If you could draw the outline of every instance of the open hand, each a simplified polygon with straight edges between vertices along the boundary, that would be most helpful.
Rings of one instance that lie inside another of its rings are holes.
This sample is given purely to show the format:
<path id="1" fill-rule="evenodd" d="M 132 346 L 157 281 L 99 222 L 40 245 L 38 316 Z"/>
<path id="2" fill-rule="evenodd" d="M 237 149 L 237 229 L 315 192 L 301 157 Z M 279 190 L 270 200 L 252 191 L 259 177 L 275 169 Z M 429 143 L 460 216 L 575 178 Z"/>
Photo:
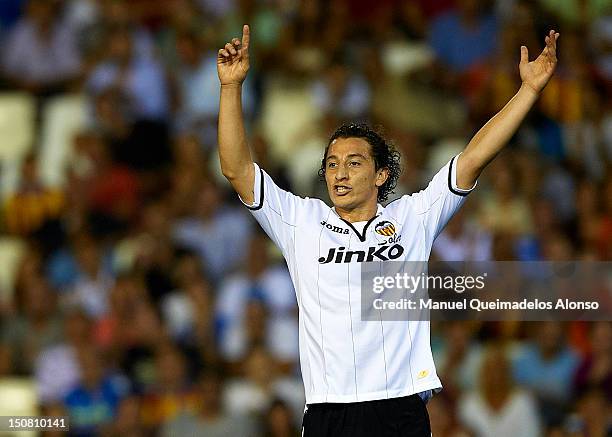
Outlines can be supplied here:
<path id="1" fill-rule="evenodd" d="M 538 94 L 544 88 L 550 79 L 555 69 L 557 63 L 556 50 L 556 42 L 560 34 L 551 29 L 545 39 L 546 45 L 541 54 L 533 61 L 529 62 L 529 56 L 527 46 L 521 46 L 521 58 L 519 66 L 520 74 L 523 83 L 531 88 Z"/>
<path id="2" fill-rule="evenodd" d="M 242 42 L 237 38 L 233 38 L 232 41 L 225 44 L 224 48 L 219 50 L 217 58 L 217 70 L 221 85 L 241 84 L 246 77 L 249 67 L 249 52 L 250 30 L 248 25 L 243 25 Z"/>

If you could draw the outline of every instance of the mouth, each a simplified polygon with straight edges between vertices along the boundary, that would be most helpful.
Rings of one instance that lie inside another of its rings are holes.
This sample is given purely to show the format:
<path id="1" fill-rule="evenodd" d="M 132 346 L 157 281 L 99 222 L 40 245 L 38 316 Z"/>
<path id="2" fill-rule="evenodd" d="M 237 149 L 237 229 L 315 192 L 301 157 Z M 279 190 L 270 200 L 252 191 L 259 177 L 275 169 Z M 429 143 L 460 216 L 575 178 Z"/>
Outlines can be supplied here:
<path id="1" fill-rule="evenodd" d="M 352 189 L 350 187 L 343 185 L 334 185 L 334 191 L 335 195 L 340 196 L 344 196 L 348 194 Z"/>

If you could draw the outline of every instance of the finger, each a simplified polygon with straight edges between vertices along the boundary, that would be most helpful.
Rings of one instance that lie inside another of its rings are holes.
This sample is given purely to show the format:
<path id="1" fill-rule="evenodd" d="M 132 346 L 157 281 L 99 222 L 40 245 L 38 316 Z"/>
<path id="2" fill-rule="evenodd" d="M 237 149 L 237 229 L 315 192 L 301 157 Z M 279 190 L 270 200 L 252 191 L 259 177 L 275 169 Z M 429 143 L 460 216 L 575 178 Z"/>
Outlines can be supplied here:
<path id="1" fill-rule="evenodd" d="M 237 52 L 232 44 L 228 43 L 225 46 L 225 50 L 226 50 L 233 56 L 237 54 Z"/>
<path id="2" fill-rule="evenodd" d="M 220 49 L 218 53 L 219 53 L 219 55 L 226 59 L 227 59 L 231 56 L 230 55 L 225 49 Z"/>
<path id="3" fill-rule="evenodd" d="M 239 47 L 241 43 L 239 39 L 237 38 L 233 38 L 232 40 L 232 44 L 238 48 Z"/>
<path id="4" fill-rule="evenodd" d="M 556 61 L 556 41 L 558 37 L 559 34 L 555 32 L 552 30 L 549 37 L 548 38 L 547 47 L 548 51 L 547 55 L 552 61 Z"/>
<path id="5" fill-rule="evenodd" d="M 529 59 L 528 50 L 526 46 L 521 46 L 521 57 L 520 62 L 521 64 L 525 64 L 529 62 Z"/>
<path id="6" fill-rule="evenodd" d="M 242 41 L 242 45 L 245 51 L 248 51 L 250 42 L 250 30 L 249 26 L 245 24 L 243 27 Z"/>
<path id="7" fill-rule="evenodd" d="M 559 36 L 559 33 L 555 33 L 551 38 L 550 36 L 551 44 L 554 47 L 556 47 L 556 43 Z"/>

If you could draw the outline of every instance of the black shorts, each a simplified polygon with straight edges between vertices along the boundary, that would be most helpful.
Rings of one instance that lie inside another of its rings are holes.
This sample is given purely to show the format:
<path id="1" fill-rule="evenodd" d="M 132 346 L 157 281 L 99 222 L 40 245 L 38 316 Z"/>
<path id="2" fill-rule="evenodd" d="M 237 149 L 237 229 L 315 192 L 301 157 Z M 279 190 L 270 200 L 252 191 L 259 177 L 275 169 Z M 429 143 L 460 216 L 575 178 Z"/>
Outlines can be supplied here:
<path id="1" fill-rule="evenodd" d="M 430 437 L 431 433 L 429 417 L 425 403 L 417 393 L 406 397 L 351 403 L 327 403 L 309 404 L 303 419 L 303 437 L 361 437 Z"/>

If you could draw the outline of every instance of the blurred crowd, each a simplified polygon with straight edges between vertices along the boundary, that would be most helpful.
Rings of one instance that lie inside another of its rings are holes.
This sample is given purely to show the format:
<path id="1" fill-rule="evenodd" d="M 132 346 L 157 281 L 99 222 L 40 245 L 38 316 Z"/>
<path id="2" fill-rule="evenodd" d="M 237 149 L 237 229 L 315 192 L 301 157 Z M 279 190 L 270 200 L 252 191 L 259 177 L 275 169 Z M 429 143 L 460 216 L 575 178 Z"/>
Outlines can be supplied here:
<path id="1" fill-rule="evenodd" d="M 253 158 L 283 187 L 299 195 L 328 197 L 317 172 L 328 136 L 343 121 L 364 120 L 382 127 L 402 154 L 403 175 L 393 198 L 420 189 L 520 87 L 518 68 L 521 44 L 536 58 L 549 28 L 560 32 L 557 72 L 516 136 L 480 179 L 479 187 L 437 240 L 431 256 L 439 260 L 612 261 L 612 0 L 171 0 L 14 0 L 0 3 L 0 190 L 2 197 L 0 255 L 0 387 L 15 379 L 31 381 L 39 414 L 68 414 L 73 435 L 130 436 L 298 436 L 305 400 L 299 371 L 297 305 L 284 261 L 220 175 L 215 143 L 219 90 L 216 68 L 216 51 L 240 32 L 244 23 L 251 24 L 251 70 L 243 88 L 243 105 Z M 444 390 L 428 403 L 434 436 L 604 437 L 612 435 L 612 322 L 480 323 L 433 323 L 432 347 Z"/>

